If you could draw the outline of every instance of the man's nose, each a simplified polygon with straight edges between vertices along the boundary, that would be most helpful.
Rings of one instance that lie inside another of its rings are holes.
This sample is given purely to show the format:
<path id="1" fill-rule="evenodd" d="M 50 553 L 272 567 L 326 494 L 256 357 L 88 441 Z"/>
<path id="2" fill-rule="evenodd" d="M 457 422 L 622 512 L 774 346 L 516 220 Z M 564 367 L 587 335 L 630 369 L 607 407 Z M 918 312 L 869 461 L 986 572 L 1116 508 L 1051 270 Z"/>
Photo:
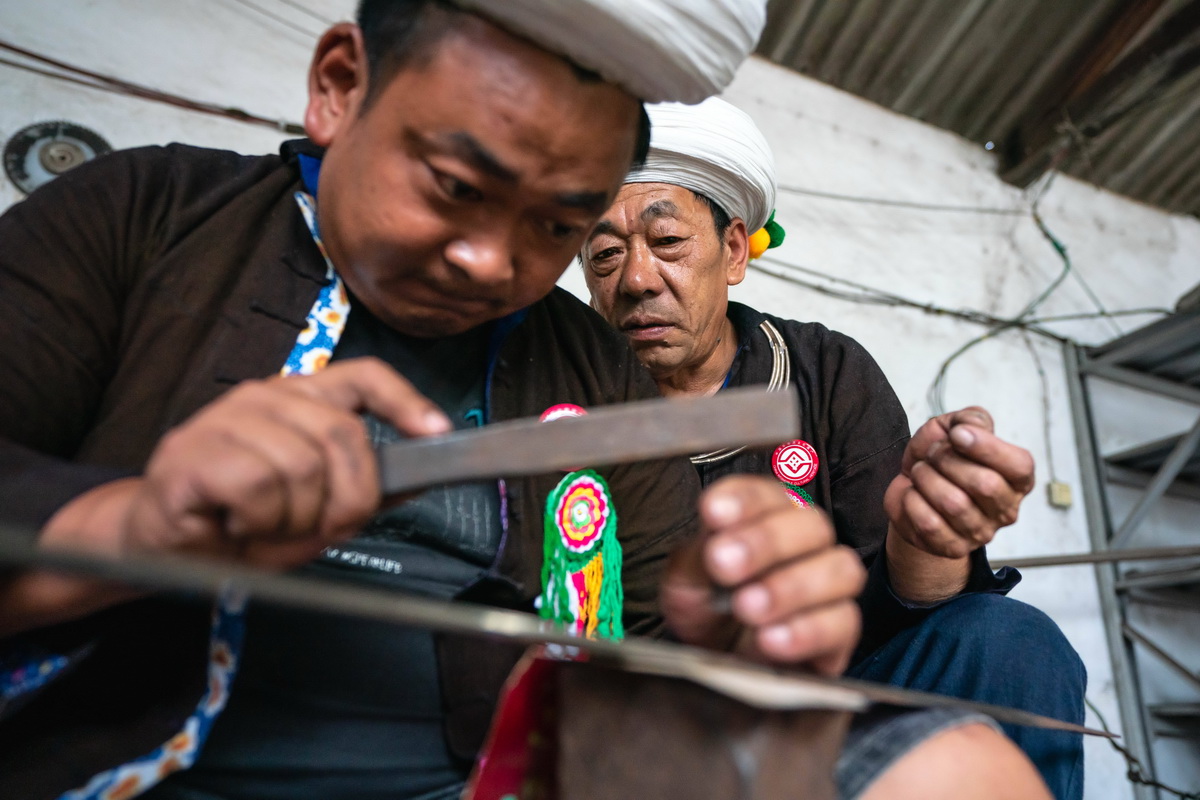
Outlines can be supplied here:
<path id="1" fill-rule="evenodd" d="M 642 242 L 633 242 L 629 247 L 621 278 L 621 291 L 628 295 L 639 296 L 658 294 L 663 288 L 662 278 L 657 262 L 647 245 Z"/>
<path id="2" fill-rule="evenodd" d="M 514 250 L 505 231 L 479 231 L 455 238 L 444 249 L 445 258 L 452 267 L 462 273 L 474 284 L 485 286 L 497 286 L 511 281 L 515 273 Z"/>

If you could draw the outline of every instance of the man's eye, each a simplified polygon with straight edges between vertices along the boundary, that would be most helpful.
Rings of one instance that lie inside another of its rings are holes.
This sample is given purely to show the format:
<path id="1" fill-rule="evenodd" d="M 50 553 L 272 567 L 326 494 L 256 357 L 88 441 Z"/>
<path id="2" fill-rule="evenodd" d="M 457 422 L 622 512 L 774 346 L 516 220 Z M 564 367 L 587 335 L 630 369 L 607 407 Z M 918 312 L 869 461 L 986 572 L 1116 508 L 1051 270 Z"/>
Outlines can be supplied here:
<path id="1" fill-rule="evenodd" d="M 458 201 L 471 202 L 481 200 L 484 196 L 477 188 L 451 175 L 441 172 L 435 172 L 436 179 L 439 186 L 448 198 Z"/>
<path id="2" fill-rule="evenodd" d="M 620 249 L 615 247 L 611 247 L 600 251 L 592 255 L 590 260 L 594 262 L 602 261 L 616 256 Z"/>
<path id="3" fill-rule="evenodd" d="M 546 230 L 551 237 L 557 240 L 564 240 L 569 238 L 579 231 L 579 226 L 553 221 L 546 221 Z"/>
<path id="4" fill-rule="evenodd" d="M 661 237 L 655 240 L 655 244 L 659 246 L 669 246 L 677 244 L 683 241 L 683 237 L 671 236 L 664 237 Z"/>

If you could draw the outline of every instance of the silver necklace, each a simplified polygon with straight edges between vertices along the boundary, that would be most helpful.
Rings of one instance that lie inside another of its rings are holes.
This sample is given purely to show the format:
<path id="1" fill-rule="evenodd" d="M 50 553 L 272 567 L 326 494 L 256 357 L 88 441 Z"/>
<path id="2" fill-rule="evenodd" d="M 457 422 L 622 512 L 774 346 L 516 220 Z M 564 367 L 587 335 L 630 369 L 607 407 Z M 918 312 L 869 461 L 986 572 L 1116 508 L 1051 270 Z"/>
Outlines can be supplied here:
<path id="1" fill-rule="evenodd" d="M 776 328 L 769 321 L 765 320 L 759 326 L 768 339 L 772 352 L 772 371 L 767 387 L 767 391 L 780 391 L 790 383 L 790 362 L 785 342 Z M 725 460 L 743 451 L 745 446 L 736 448 L 727 448 L 693 456 L 689 460 L 696 465 L 711 464 Z"/>

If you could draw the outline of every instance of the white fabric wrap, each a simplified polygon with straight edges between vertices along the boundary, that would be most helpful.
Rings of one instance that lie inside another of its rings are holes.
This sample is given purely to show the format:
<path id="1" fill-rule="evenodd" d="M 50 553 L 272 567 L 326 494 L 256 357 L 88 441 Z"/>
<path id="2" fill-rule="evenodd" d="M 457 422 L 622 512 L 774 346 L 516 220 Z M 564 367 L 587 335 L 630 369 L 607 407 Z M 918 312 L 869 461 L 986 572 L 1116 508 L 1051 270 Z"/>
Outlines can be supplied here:
<path id="1" fill-rule="evenodd" d="M 505 28 L 598 74 L 648 103 L 668 101 L 696 103 L 721 91 L 730 83 L 738 67 L 756 45 L 766 20 L 766 0 L 454 0 L 460 6 L 477 12 Z"/>
<path id="2" fill-rule="evenodd" d="M 681 186 L 703 194 L 720 205 L 730 216 L 743 219 L 751 235 L 766 224 L 776 202 L 776 176 L 773 154 L 763 135 L 749 116 L 726 101 L 713 97 L 697 105 L 670 103 L 646 106 L 651 122 L 651 144 L 646 164 L 628 175 L 625 183 L 664 183 Z"/>

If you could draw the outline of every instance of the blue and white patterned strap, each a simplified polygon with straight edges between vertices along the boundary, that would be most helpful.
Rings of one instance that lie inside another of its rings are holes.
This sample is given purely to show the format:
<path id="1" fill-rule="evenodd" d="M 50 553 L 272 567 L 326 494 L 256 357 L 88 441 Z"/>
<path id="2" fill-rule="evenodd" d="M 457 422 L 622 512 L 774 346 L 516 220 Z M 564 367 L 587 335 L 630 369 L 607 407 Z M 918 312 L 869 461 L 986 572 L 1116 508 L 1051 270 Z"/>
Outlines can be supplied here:
<path id="1" fill-rule="evenodd" d="M 245 596 L 226 591 L 215 602 L 209 650 L 208 688 L 181 731 L 152 752 L 129 763 L 95 776 L 85 787 L 65 793 L 59 800 L 124 800 L 142 793 L 172 773 L 193 766 L 217 716 L 224 710 L 232 682 L 237 672 L 245 631 Z M 344 330 L 350 309 L 347 293 L 329 258 L 319 232 L 314 201 L 311 195 L 297 191 L 295 199 L 327 267 L 327 282 L 307 315 L 307 326 L 300 334 L 280 373 L 285 376 L 314 374 L 326 366 Z"/>
<path id="2" fill-rule="evenodd" d="M 214 606 L 207 675 L 207 689 L 191 716 L 185 722 L 183 728 L 166 742 L 145 756 L 95 776 L 84 787 L 64 793 L 59 800 L 124 800 L 135 797 L 161 781 L 170 774 L 193 765 L 217 717 L 224 708 L 236 673 L 245 631 L 245 595 L 226 589 Z"/>
<path id="3" fill-rule="evenodd" d="M 0 664 L 0 706 L 26 693 L 45 685 L 67 666 L 69 659 L 61 654 L 53 653 L 38 648 L 25 650 L 4 659 Z"/>
<path id="4" fill-rule="evenodd" d="M 313 238 L 325 261 L 327 269 L 326 276 L 327 282 L 307 316 L 307 325 L 299 336 L 293 349 L 281 370 L 282 375 L 311 375 L 323 368 L 329 361 L 345 327 L 350 310 L 349 300 L 344 284 L 336 272 L 329 258 L 319 232 L 314 199 L 306 193 L 297 191 L 295 197 Z"/>

